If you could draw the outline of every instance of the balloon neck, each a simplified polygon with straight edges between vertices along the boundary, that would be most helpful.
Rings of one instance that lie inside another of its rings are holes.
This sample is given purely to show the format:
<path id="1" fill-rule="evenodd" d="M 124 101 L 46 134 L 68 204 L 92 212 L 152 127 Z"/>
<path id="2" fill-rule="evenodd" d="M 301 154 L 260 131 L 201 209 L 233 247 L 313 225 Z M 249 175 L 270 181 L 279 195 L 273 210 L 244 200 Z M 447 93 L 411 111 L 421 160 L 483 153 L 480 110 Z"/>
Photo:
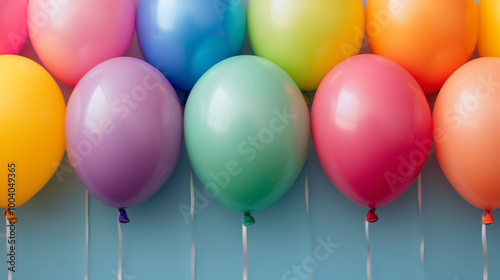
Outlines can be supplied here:
<path id="1" fill-rule="evenodd" d="M 369 222 L 374 222 L 378 221 L 379 218 L 378 217 L 375 213 L 375 208 L 371 208 L 368 212 L 366 217 L 366 221 Z"/>
<path id="2" fill-rule="evenodd" d="M 120 208 L 119 210 L 119 214 L 118 221 L 121 223 L 129 223 L 130 221 L 125 210 L 126 209 Z"/>
<path id="3" fill-rule="evenodd" d="M 489 225 L 489 224 L 493 224 L 495 222 L 493 216 L 489 210 L 486 210 L 484 214 L 483 215 L 482 224 Z"/>
<path id="4" fill-rule="evenodd" d="M 245 212 L 244 215 L 243 219 L 243 223 L 245 226 L 249 226 L 255 224 L 255 219 L 249 212 Z"/>
<path id="5" fill-rule="evenodd" d="M 12 211 L 8 209 L 7 208 L 4 212 L 4 216 L 8 219 L 9 223 L 13 224 L 14 223 L 18 222 L 18 220 Z"/>

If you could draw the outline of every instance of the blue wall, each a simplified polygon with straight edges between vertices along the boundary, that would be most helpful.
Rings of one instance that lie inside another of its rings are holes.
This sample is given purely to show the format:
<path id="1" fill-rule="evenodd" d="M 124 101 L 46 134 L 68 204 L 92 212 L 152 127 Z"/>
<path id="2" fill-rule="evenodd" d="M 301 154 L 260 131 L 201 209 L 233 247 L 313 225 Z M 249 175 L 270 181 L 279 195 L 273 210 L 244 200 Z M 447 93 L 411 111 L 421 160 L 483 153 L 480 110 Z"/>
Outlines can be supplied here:
<path id="1" fill-rule="evenodd" d="M 357 206 L 342 195 L 325 176 L 311 145 L 309 162 L 289 192 L 271 208 L 253 214 L 258 223 L 248 228 L 248 252 L 249 280 L 282 279 L 297 280 L 311 278 L 302 267 L 314 263 L 313 280 L 335 280 L 366 279 L 366 244 L 364 220 L 367 209 Z M 124 280 L 191 279 L 191 254 L 193 239 L 196 247 L 196 280 L 233 280 L 242 278 L 242 215 L 225 208 L 215 200 L 203 196 L 203 187 L 195 177 L 196 211 L 193 224 L 179 208 L 188 209 L 190 204 L 190 166 L 184 149 L 174 173 L 159 193 L 145 203 L 127 211 L 132 222 L 122 226 L 123 236 Z M 422 173 L 423 189 L 422 228 L 419 218 L 416 183 L 395 202 L 378 210 L 380 221 L 370 226 L 373 279 L 394 280 L 434 279 L 439 280 L 482 279 L 481 219 L 482 211 L 471 206 L 457 194 L 447 181 L 440 169 L 434 154 L 432 153 Z M 85 249 L 84 190 L 65 158 L 61 169 L 35 197 L 16 211 L 20 221 L 17 225 L 17 261 L 14 280 L 43 279 L 83 279 Z M 90 197 L 90 250 L 89 279 L 116 280 L 118 247 L 116 219 L 117 211 Z M 500 279 L 500 250 L 500 229 L 496 223 L 488 227 L 489 245 L 490 279 Z M 423 231 L 425 238 L 425 267 L 420 264 L 420 239 Z M 310 212 L 306 213 L 305 177 L 308 168 Z M 29 43 L 21 54 L 37 59 Z M 7 279 L 6 269 L 0 268 L 0 279 Z M 67 99 L 72 89 L 61 85 Z M 129 50 L 130 55 L 137 51 L 137 42 Z M 5 246 L 0 246 L 0 256 L 5 256 Z M 0 234 L 0 244 L 5 243 L 5 234 Z M 248 42 L 243 53 L 251 53 Z M 432 105 L 436 94 L 427 97 Z M 369 48 L 365 43 L 362 52 L 369 53 Z"/>

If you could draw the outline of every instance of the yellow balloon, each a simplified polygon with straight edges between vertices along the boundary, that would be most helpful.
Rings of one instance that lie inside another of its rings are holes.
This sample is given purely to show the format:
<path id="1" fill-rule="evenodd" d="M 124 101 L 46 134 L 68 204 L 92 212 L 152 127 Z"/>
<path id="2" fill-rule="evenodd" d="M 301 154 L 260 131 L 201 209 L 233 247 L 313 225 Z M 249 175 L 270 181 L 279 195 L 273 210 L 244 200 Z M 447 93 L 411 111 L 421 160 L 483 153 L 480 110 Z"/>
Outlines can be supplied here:
<path id="1" fill-rule="evenodd" d="M 479 54 L 482 57 L 500 57 L 500 0 L 479 0 L 479 36 L 477 45 Z"/>
<path id="2" fill-rule="evenodd" d="M 57 84 L 50 74 L 42 66 L 27 58 L 14 55 L 0 55 L 0 207 L 7 208 L 14 208 L 23 204 L 36 194 L 49 180 L 57 168 L 63 156 L 65 149 L 64 127 L 65 103 L 61 92 Z"/>
<path id="3" fill-rule="evenodd" d="M 364 12 L 362 0 L 250 0 L 248 8 L 248 28 L 251 45 L 256 55 L 263 57 L 276 63 L 288 73 L 302 90 L 313 90 L 317 88 L 322 80 L 331 69 L 342 61 L 359 53 L 364 37 Z"/>

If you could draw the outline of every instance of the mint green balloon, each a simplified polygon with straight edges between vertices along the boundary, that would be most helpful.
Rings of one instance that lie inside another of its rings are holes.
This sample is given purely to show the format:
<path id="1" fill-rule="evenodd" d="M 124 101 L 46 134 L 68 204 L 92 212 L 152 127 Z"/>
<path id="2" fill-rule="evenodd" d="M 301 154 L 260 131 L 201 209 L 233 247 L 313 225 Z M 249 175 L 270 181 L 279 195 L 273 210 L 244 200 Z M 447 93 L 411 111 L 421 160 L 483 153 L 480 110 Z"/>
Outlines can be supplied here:
<path id="1" fill-rule="evenodd" d="M 263 58 L 252 56 L 236 56 L 220 62 L 207 71 L 194 86 L 185 108 L 184 127 L 185 139 L 188 155 L 195 172 L 208 191 L 224 205 L 231 209 L 245 213 L 245 221 L 251 224 L 253 219 L 248 213 L 266 208 L 274 203 L 287 192 L 296 179 L 302 168 L 307 155 L 310 138 L 310 119 L 308 109 L 300 90 L 289 75 L 277 65 Z"/>

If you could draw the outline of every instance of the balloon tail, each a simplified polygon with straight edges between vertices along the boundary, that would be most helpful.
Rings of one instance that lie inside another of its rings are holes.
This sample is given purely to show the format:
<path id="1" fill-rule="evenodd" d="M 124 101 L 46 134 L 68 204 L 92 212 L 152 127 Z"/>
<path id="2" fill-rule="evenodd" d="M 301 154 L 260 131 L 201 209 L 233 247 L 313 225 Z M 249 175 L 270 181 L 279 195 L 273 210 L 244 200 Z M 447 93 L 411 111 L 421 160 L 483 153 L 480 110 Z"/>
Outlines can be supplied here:
<path id="1" fill-rule="evenodd" d="M 366 221 L 369 222 L 374 222 L 378 221 L 379 218 L 378 217 L 375 213 L 376 208 L 371 208 L 367 214 Z"/>
<path id="2" fill-rule="evenodd" d="M 493 224 L 495 222 L 493 216 L 489 210 L 486 210 L 484 214 L 483 215 L 482 224 L 486 225 L 491 224 Z"/>
<path id="3" fill-rule="evenodd" d="M 248 212 L 245 212 L 244 215 L 243 221 L 243 225 L 248 226 L 255 224 L 255 220 L 253 216 Z"/>
<path id="4" fill-rule="evenodd" d="M 6 209 L 4 212 L 4 216 L 8 219 L 9 223 L 17 223 L 18 221 L 18 220 L 14 214 L 10 209 Z"/>
<path id="5" fill-rule="evenodd" d="M 129 223 L 130 221 L 125 210 L 125 209 L 120 208 L 119 210 L 119 214 L 118 221 L 121 223 Z"/>

